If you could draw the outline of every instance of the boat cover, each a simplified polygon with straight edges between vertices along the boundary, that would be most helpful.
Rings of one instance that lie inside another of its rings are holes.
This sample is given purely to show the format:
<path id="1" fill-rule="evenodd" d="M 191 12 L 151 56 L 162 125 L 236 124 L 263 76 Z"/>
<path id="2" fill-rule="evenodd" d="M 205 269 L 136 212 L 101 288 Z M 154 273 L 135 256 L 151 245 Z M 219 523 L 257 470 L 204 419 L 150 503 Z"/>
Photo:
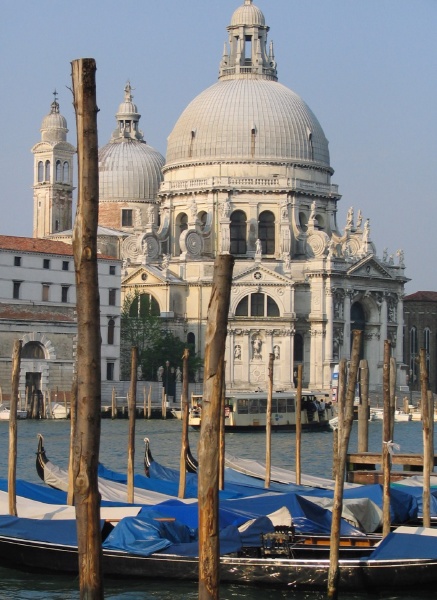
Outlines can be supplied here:
<path id="1" fill-rule="evenodd" d="M 385 537 L 373 551 L 370 558 L 373 560 L 414 559 L 437 559 L 437 529 L 418 527 L 407 527 L 403 526 L 398 528 Z"/>
<path id="2" fill-rule="evenodd" d="M 46 520 L 29 519 L 10 516 L 0 516 L 0 535 L 21 539 L 38 541 L 71 546 L 77 546 L 76 520 L 57 520 L 56 521 Z M 101 521 L 101 529 L 105 522 Z"/>

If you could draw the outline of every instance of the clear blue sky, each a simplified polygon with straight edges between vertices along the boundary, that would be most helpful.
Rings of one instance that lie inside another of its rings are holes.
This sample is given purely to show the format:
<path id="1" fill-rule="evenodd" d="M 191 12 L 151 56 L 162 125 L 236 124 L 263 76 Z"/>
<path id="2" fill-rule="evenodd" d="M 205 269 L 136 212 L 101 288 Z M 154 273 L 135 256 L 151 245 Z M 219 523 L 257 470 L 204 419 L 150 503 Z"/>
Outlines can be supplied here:
<path id="1" fill-rule="evenodd" d="M 349 206 L 370 219 L 371 236 L 380 257 L 387 246 L 390 254 L 401 248 L 405 251 L 406 275 L 412 279 L 406 288 L 408 293 L 418 290 L 437 290 L 437 270 L 432 260 L 437 256 L 436 211 L 437 147 L 437 0 L 258 0 L 254 3 L 263 10 L 274 45 L 280 81 L 300 95 L 315 113 L 329 141 L 334 183 L 338 184 L 343 197 L 339 205 L 338 224 L 343 228 Z M 52 91 L 57 88 L 62 115 L 68 119 L 69 141 L 75 145 L 75 120 L 71 97 L 71 60 L 83 57 L 96 58 L 100 146 L 108 142 L 115 125 L 115 116 L 127 79 L 131 80 L 146 140 L 165 155 L 167 137 L 182 111 L 193 97 L 217 80 L 219 63 L 232 13 L 244 0 L 37 0 L 3 0 L 0 7 L 0 66 L 2 141 L 0 148 L 1 206 L 0 234 L 32 236 L 32 204 L 33 158 L 29 150 L 40 138 L 40 123 L 51 107 Z"/>

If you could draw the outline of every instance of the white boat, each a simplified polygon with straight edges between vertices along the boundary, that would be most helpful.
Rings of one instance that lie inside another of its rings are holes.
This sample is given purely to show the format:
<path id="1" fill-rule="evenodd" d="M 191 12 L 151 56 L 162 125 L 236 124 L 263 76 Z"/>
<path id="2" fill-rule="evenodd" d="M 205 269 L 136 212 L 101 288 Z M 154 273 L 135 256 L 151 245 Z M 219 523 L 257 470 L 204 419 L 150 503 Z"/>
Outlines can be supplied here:
<path id="1" fill-rule="evenodd" d="M 177 409 L 173 408 L 172 410 L 171 408 L 171 413 L 176 419 L 181 420 L 182 418 L 182 411 L 181 409 Z"/>
<path id="2" fill-rule="evenodd" d="M 225 406 L 225 431 L 248 431 L 265 430 L 266 426 L 267 398 L 267 392 L 239 392 L 226 397 Z M 329 420 L 334 416 L 332 407 L 325 404 L 323 410 L 319 410 L 320 406 L 317 401 L 317 395 L 309 390 L 302 390 L 302 401 L 301 422 L 303 430 L 330 430 Z M 295 430 L 296 426 L 296 390 L 286 392 L 274 392 L 272 396 L 272 409 L 271 426 L 273 430 Z M 202 396 L 192 394 L 189 418 L 189 425 L 194 428 L 200 428 L 202 409 Z"/>
<path id="3" fill-rule="evenodd" d="M 412 420 L 412 413 L 405 413 L 400 410 L 395 410 L 394 417 L 394 422 L 407 422 Z M 383 420 L 383 409 L 375 408 L 371 408 L 370 413 L 374 420 Z"/>
<path id="4" fill-rule="evenodd" d="M 70 411 L 69 410 L 64 404 L 61 404 L 57 402 L 51 402 L 50 405 L 50 417 L 54 419 L 67 419 L 69 416 Z"/>
<path id="5" fill-rule="evenodd" d="M 10 417 L 10 409 L 4 405 L 0 405 L 0 420 L 5 421 L 9 421 Z M 27 417 L 27 410 L 21 410 L 17 409 L 17 419 L 26 419 Z"/>

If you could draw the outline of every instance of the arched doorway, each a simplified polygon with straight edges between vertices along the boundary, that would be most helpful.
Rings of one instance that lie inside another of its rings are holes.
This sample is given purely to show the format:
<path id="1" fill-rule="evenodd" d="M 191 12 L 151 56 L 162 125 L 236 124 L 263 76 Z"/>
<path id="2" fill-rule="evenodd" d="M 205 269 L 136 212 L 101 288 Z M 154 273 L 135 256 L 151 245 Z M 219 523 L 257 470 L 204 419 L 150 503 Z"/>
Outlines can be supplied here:
<path id="1" fill-rule="evenodd" d="M 351 314 L 350 318 L 351 326 L 351 339 L 350 341 L 352 349 L 353 333 L 356 329 L 357 330 L 362 332 L 360 345 L 360 354 L 359 358 L 364 360 L 364 343 L 365 321 L 365 314 L 363 306 L 360 302 L 355 302 L 351 307 Z"/>

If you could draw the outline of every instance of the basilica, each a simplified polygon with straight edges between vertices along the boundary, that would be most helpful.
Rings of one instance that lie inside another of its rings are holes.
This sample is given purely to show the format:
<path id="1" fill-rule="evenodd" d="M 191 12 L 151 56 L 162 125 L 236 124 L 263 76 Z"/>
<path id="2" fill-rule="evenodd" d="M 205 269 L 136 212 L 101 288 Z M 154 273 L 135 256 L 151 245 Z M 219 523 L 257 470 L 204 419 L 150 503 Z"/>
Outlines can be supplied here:
<path id="1" fill-rule="evenodd" d="M 403 362 L 403 298 L 406 279 L 403 250 L 390 254 L 385 248 L 379 256 L 372 240 L 370 218 L 352 207 L 350 198 L 345 223 L 338 223 L 339 187 L 333 182 L 328 143 L 318 119 L 301 97 L 278 81 L 279 68 L 263 12 L 250 0 L 246 0 L 232 14 L 219 66 L 218 81 L 194 98 L 182 113 L 169 135 L 165 158 L 145 141 L 140 125 L 140 116 L 129 82 L 116 115 L 116 127 L 109 142 L 99 151 L 99 247 L 102 253 L 122 260 L 122 298 L 135 291 L 141 294 L 143 303 L 158 310 L 164 326 L 191 344 L 202 357 L 215 255 L 229 253 L 235 257 L 226 349 L 226 382 L 228 390 L 265 390 L 269 353 L 274 353 L 274 389 L 288 390 L 294 387 L 297 365 L 303 365 L 304 386 L 328 392 L 333 388 L 333 375 L 340 358 L 350 358 L 352 330 L 363 330 L 361 354 L 369 363 L 371 391 L 381 390 L 384 340 L 389 339 L 398 367 L 398 384 L 405 383 L 406 368 Z M 44 139 L 34 147 L 34 236 L 66 241 L 71 235 L 72 176 L 74 148 L 64 139 L 54 142 L 46 130 Z M 52 104 L 51 121 L 60 119 L 58 103 Z M 47 163 L 52 164 L 52 182 L 46 173 Z"/>

